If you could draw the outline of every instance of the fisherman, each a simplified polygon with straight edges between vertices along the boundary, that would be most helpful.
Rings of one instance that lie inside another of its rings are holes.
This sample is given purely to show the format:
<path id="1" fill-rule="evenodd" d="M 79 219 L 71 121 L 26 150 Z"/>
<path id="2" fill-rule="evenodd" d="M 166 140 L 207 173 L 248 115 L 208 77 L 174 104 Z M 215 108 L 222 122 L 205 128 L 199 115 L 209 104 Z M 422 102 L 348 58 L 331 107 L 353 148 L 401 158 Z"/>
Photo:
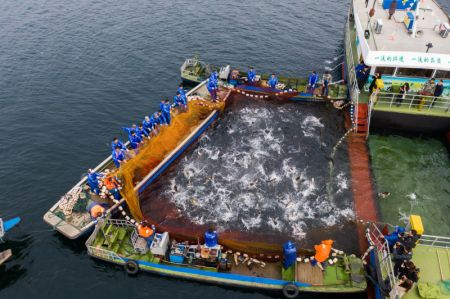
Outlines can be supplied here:
<path id="1" fill-rule="evenodd" d="M 332 76 L 329 71 L 326 71 L 323 76 L 322 91 L 322 96 L 327 97 L 328 97 L 329 93 L 329 85 L 332 81 Z"/>
<path id="2" fill-rule="evenodd" d="M 142 123 L 141 122 L 138 126 L 137 133 L 137 135 L 141 137 L 142 139 L 146 138 L 150 139 L 149 133 L 148 132 L 144 127 Z"/>
<path id="3" fill-rule="evenodd" d="M 102 205 L 95 202 L 92 202 L 87 208 L 90 214 L 92 219 L 95 220 L 98 218 L 102 217 L 106 211 L 105 207 L 102 206 Z"/>
<path id="4" fill-rule="evenodd" d="M 210 76 L 209 78 L 213 83 L 217 90 L 218 88 L 218 75 L 217 71 L 213 71 Z"/>
<path id="5" fill-rule="evenodd" d="M 409 248 L 405 246 L 399 242 L 398 242 L 393 246 L 392 255 L 393 253 L 393 258 L 394 266 L 393 268 L 395 276 L 398 276 L 400 270 L 403 263 L 409 260 L 411 260 L 412 256 L 411 248 Z"/>
<path id="6" fill-rule="evenodd" d="M 118 147 L 117 145 L 112 153 L 112 158 L 114 163 L 117 168 L 121 168 L 119 167 L 126 162 L 126 158 L 123 152 L 119 146 Z"/>
<path id="7" fill-rule="evenodd" d="M 95 172 L 91 169 L 89 169 L 88 172 L 87 178 L 87 182 L 90 188 L 91 192 L 92 192 L 98 195 L 100 192 L 98 179 L 104 176 L 101 173 Z"/>
<path id="8" fill-rule="evenodd" d="M 211 100 L 214 102 L 218 101 L 217 100 L 217 88 L 213 80 L 214 79 L 209 78 L 207 84 L 207 88 L 211 96 Z"/>
<path id="9" fill-rule="evenodd" d="M 124 151 L 128 151 L 126 147 L 122 141 L 121 141 L 116 137 L 114 137 L 112 141 L 111 146 L 112 151 L 114 151 L 115 147 L 118 146 L 119 146 L 120 149 Z"/>
<path id="10" fill-rule="evenodd" d="M 206 231 L 204 235 L 205 241 L 205 247 L 207 247 L 212 248 L 217 246 L 218 244 L 218 235 L 217 231 L 215 231 L 213 227 L 210 227 L 207 232 Z"/>
<path id="11" fill-rule="evenodd" d="M 152 131 L 154 135 L 157 135 L 159 131 L 159 129 L 160 121 L 158 112 L 156 112 L 151 116 L 150 120 L 152 128 Z"/>
<path id="12" fill-rule="evenodd" d="M 403 245 L 408 248 L 415 248 L 417 241 L 420 239 L 421 235 L 417 234 L 417 231 L 413 229 L 407 233 L 402 233 L 404 234 L 399 235 L 399 242 Z"/>
<path id="13" fill-rule="evenodd" d="M 311 259 L 311 263 L 314 267 L 316 265 L 323 271 L 324 271 L 324 267 L 326 261 L 329 257 L 332 249 L 333 241 L 334 240 L 325 240 L 321 241 L 321 244 L 314 246 L 315 251 L 315 255 Z"/>
<path id="14" fill-rule="evenodd" d="M 183 106 L 181 107 L 183 108 L 182 110 L 186 112 L 187 110 L 188 112 L 188 101 L 187 97 L 186 92 L 184 89 L 182 84 L 180 84 L 177 91 L 180 93 L 181 98 L 182 102 L 181 102 Z"/>
<path id="15" fill-rule="evenodd" d="M 248 84 L 253 86 L 254 84 L 255 86 L 256 80 L 256 74 L 253 68 L 254 67 L 250 67 L 247 75 L 248 80 Z"/>
<path id="16" fill-rule="evenodd" d="M 277 76 L 273 73 L 272 73 L 270 78 L 269 79 L 267 83 L 270 88 L 275 89 L 276 89 L 277 83 L 278 85 L 278 80 Z"/>
<path id="17" fill-rule="evenodd" d="M 137 124 L 132 124 L 132 127 L 131 128 L 127 127 L 122 127 L 123 130 L 127 133 L 128 137 L 130 137 L 132 132 L 137 132 L 137 128 L 138 129 L 136 125 Z"/>
<path id="18" fill-rule="evenodd" d="M 144 143 L 142 138 L 138 135 L 137 136 L 136 132 L 132 131 L 130 137 L 129 135 L 130 146 L 135 152 L 137 155 L 137 151 L 140 145 Z"/>
<path id="19" fill-rule="evenodd" d="M 146 220 L 143 220 L 138 226 L 137 228 L 139 236 L 143 238 L 147 241 L 148 247 L 150 247 L 152 242 L 154 238 L 155 230 L 155 226 L 153 225 L 150 226 Z"/>
<path id="20" fill-rule="evenodd" d="M 171 121 L 171 111 L 172 107 L 168 99 L 167 98 L 164 102 L 163 108 L 161 109 L 162 113 L 163 114 L 166 121 L 167 125 L 170 125 Z"/>
<path id="21" fill-rule="evenodd" d="M 314 71 L 309 75 L 308 82 L 308 87 L 307 85 L 308 93 L 314 95 L 314 90 L 315 92 L 316 85 L 318 82 L 319 78 L 316 71 Z"/>
<path id="22" fill-rule="evenodd" d="M 157 113 L 158 118 L 157 116 L 156 120 L 158 125 L 160 126 L 164 126 L 168 125 L 167 121 L 162 111 L 160 109 Z"/>
<path id="23" fill-rule="evenodd" d="M 150 135 L 153 131 L 153 127 L 154 125 L 149 116 L 145 116 L 145 117 L 142 123 L 143 127 L 147 132 Z"/>
<path id="24" fill-rule="evenodd" d="M 186 111 L 186 103 L 181 94 L 178 90 L 177 92 L 173 99 L 174 103 L 174 107 L 179 107 L 177 108 L 181 111 Z"/>
<path id="25" fill-rule="evenodd" d="M 296 247 L 294 243 L 290 241 L 288 241 L 288 242 L 284 244 L 283 249 L 284 257 L 283 261 L 283 265 L 284 269 L 288 269 L 290 267 L 295 264 L 297 257 L 297 251 Z"/>
<path id="26" fill-rule="evenodd" d="M 178 92 L 179 92 L 182 97 L 186 98 L 186 91 L 185 91 L 182 83 L 180 83 L 178 88 L 177 91 Z"/>
<path id="27" fill-rule="evenodd" d="M 121 198 L 120 191 L 122 188 L 119 180 L 116 176 L 110 175 L 103 179 L 103 181 L 104 185 L 108 191 L 114 198 L 114 199 L 118 200 Z"/>

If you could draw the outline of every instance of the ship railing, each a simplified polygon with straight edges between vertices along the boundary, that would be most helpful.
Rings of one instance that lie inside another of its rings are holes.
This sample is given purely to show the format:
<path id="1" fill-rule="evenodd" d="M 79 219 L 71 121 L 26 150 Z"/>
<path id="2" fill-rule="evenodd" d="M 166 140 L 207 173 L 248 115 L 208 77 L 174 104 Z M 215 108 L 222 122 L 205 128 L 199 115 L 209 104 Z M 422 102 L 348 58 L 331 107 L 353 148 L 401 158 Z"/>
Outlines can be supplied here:
<path id="1" fill-rule="evenodd" d="M 93 246 L 95 240 L 99 233 L 102 234 L 102 228 L 106 225 L 112 225 L 116 226 L 129 228 L 130 227 L 135 227 L 132 223 L 126 220 L 118 219 L 114 219 L 104 218 L 98 220 L 97 224 L 95 227 L 94 231 L 88 239 L 85 244 L 90 255 L 106 260 L 113 261 L 120 261 L 125 262 L 125 259 L 121 257 L 116 253 L 110 250 Z"/>
<path id="2" fill-rule="evenodd" d="M 351 31 L 350 26 L 351 22 L 350 17 L 350 13 L 348 13 L 345 37 L 346 56 L 347 65 L 348 81 L 349 87 L 350 99 L 352 103 L 352 111 L 354 112 L 352 116 L 352 124 L 354 129 L 357 130 L 356 120 L 358 116 L 359 93 L 360 93 L 358 86 L 355 68 L 354 55 L 352 46 Z"/>
<path id="3" fill-rule="evenodd" d="M 422 235 L 417 244 L 423 245 L 424 246 L 428 246 L 446 248 L 450 248 L 450 237 L 437 236 L 431 235 Z"/>
<path id="4" fill-rule="evenodd" d="M 386 277 L 382 277 L 385 282 L 388 277 L 387 280 L 390 286 L 389 288 L 393 293 L 395 299 L 398 294 L 395 287 L 397 283 L 397 279 L 394 273 L 392 260 L 388 242 L 384 239 L 383 234 L 380 229 L 375 223 L 371 223 L 366 230 L 366 237 L 370 245 L 374 246 L 374 250 L 375 250 L 378 257 L 379 269 L 382 274 L 388 276 Z M 382 280 L 377 283 L 384 283 Z"/>
<path id="5" fill-rule="evenodd" d="M 398 93 L 384 92 L 379 92 L 378 95 L 375 91 L 370 97 L 370 101 L 374 103 L 374 109 L 381 108 L 388 109 L 393 111 L 398 110 L 404 110 L 417 111 L 423 114 L 433 114 L 433 112 L 448 113 L 450 114 L 450 97 L 441 97 L 429 96 L 417 94 L 406 94 L 402 99 L 402 95 Z"/>

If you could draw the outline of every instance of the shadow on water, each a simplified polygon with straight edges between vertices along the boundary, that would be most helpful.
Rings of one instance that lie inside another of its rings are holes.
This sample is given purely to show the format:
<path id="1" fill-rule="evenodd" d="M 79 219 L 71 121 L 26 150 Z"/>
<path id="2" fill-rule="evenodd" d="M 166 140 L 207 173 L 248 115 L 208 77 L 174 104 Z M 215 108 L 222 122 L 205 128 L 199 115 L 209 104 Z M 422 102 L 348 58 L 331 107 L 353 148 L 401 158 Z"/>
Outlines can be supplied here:
<path id="1" fill-rule="evenodd" d="M 4 238 L 5 242 L 0 244 L 0 251 L 11 249 L 12 253 L 12 257 L 2 265 L 0 267 L 0 290 L 5 288 L 13 284 L 22 277 L 26 275 L 27 271 L 26 264 L 24 262 L 29 255 L 29 251 L 28 249 L 33 243 L 32 235 L 24 236 L 21 240 L 16 240 L 8 238 Z"/>

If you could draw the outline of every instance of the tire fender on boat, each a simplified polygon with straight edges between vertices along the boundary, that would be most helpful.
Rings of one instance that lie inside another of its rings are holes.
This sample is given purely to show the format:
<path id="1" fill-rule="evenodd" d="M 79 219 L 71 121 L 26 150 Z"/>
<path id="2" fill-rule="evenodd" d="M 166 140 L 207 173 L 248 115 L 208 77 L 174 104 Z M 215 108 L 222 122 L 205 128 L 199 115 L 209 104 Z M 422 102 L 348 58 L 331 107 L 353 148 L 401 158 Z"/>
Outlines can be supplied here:
<path id="1" fill-rule="evenodd" d="M 133 260 L 129 260 L 124 264 L 124 268 L 126 272 L 130 275 L 134 276 L 135 275 L 139 272 L 139 266 L 137 262 Z"/>
<path id="2" fill-rule="evenodd" d="M 295 298 L 299 295 L 299 291 L 297 286 L 293 283 L 288 283 L 284 285 L 282 290 L 283 294 L 286 298 L 292 299 Z"/>

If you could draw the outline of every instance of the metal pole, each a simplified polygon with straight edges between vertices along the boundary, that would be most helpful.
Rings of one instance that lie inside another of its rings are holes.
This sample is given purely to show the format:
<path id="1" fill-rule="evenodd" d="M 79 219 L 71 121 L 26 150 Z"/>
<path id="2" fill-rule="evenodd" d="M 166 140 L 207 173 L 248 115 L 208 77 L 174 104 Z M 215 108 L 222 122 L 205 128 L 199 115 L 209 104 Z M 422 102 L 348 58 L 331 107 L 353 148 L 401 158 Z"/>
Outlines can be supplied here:
<path id="1" fill-rule="evenodd" d="M 416 38 L 417 28 L 418 18 L 418 14 L 420 7 L 420 0 L 416 0 L 417 4 L 416 11 L 415 9 L 414 16 L 414 22 L 413 27 L 412 38 Z"/>

